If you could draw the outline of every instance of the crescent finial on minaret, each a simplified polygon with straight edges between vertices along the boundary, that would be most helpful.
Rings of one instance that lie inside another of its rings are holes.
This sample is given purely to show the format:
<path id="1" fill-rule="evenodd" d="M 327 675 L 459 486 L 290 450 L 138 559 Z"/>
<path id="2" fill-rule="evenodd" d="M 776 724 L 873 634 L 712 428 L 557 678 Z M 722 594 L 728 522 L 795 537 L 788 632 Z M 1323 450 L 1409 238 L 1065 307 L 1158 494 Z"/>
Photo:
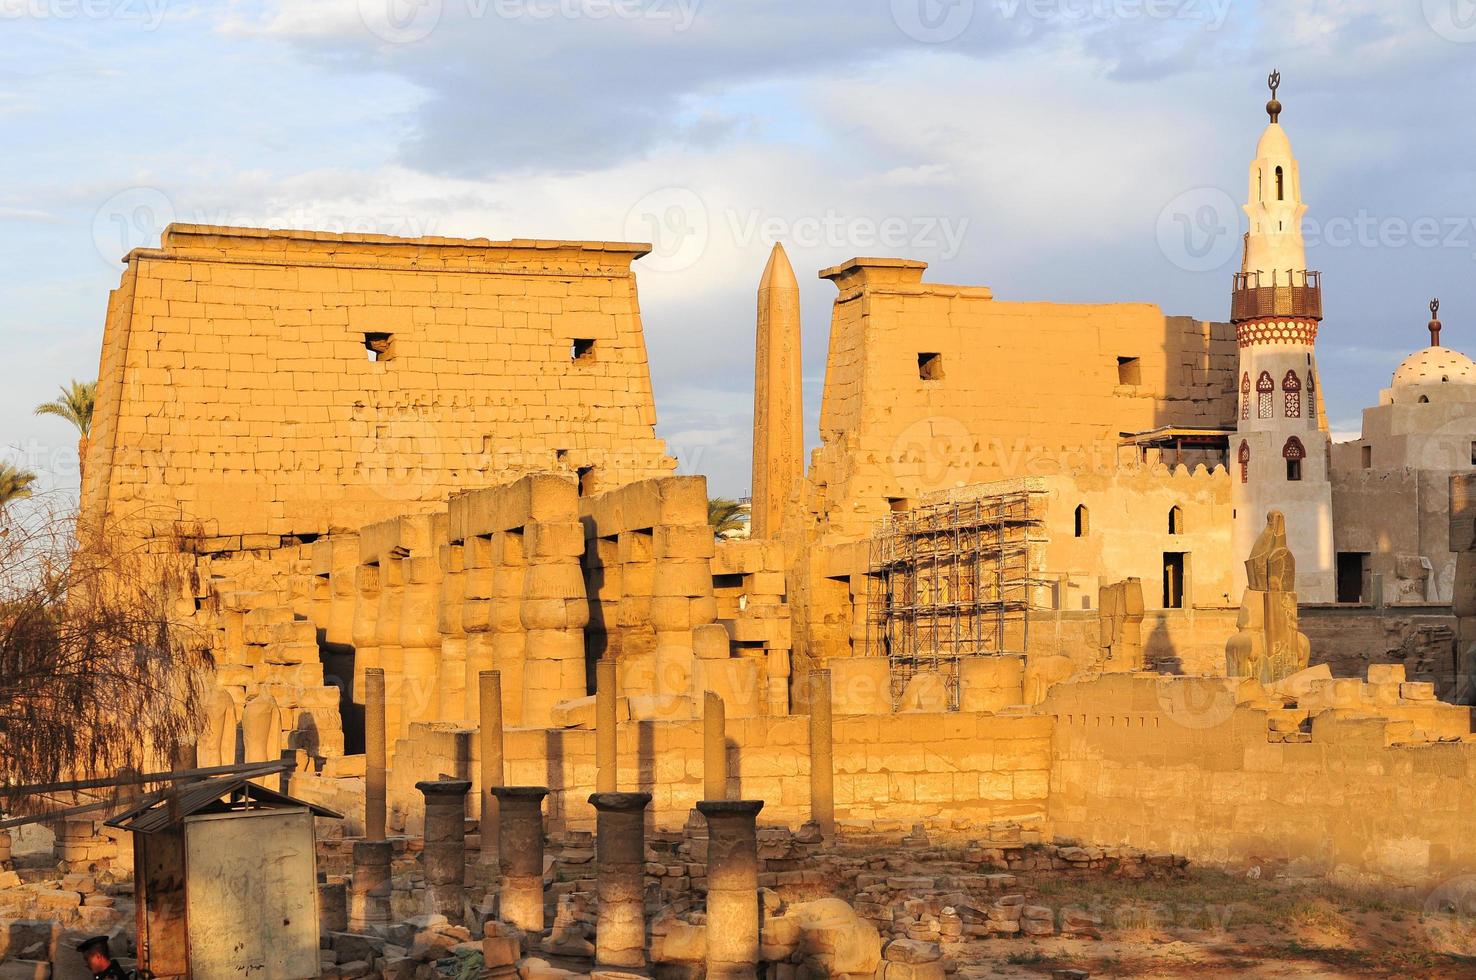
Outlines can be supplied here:
<path id="1" fill-rule="evenodd" d="M 1281 82 L 1280 70 L 1273 70 L 1268 78 L 1268 83 L 1271 93 L 1271 98 L 1265 107 L 1272 123 L 1278 123 L 1282 106 L 1277 97 L 1277 91 Z"/>
<path id="2" fill-rule="evenodd" d="M 1428 325 L 1431 338 L 1431 347 L 1440 347 L 1440 336 L 1442 325 L 1438 317 L 1440 306 L 1440 302 L 1438 298 L 1430 300 L 1429 308 L 1431 313 L 1431 319 Z"/>

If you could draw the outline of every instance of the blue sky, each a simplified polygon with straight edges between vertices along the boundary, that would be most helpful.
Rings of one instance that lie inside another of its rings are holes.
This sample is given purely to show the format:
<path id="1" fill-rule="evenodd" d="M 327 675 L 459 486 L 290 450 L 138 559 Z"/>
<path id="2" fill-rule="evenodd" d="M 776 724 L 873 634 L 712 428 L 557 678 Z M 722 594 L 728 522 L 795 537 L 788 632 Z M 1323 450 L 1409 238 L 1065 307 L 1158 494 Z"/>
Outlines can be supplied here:
<path id="1" fill-rule="evenodd" d="M 814 272 L 856 254 L 894 254 L 930 261 L 930 280 L 990 285 L 1000 299 L 1157 302 L 1169 313 L 1223 319 L 1248 161 L 1263 123 L 1266 72 L 1281 69 L 1285 124 L 1301 161 L 1313 264 L 1324 272 L 1327 314 L 1319 345 L 1327 407 L 1335 430 L 1349 434 L 1403 355 L 1425 344 L 1426 301 L 1442 297 L 1446 344 L 1476 354 L 1476 126 L 1476 0 L 291 0 L 186 4 L 183 0 L 0 0 L 0 320 L 8 369 L 0 389 L 0 448 L 60 489 L 75 485 L 74 437 L 60 421 L 30 415 L 68 379 L 95 376 L 106 301 L 128 247 L 153 244 L 167 220 L 488 237 L 654 238 L 658 251 L 637 266 L 662 434 L 688 471 L 707 473 L 716 492 L 747 492 L 754 290 L 772 238 L 784 240 L 802 282 L 810 440 L 813 445 L 832 288 Z"/>

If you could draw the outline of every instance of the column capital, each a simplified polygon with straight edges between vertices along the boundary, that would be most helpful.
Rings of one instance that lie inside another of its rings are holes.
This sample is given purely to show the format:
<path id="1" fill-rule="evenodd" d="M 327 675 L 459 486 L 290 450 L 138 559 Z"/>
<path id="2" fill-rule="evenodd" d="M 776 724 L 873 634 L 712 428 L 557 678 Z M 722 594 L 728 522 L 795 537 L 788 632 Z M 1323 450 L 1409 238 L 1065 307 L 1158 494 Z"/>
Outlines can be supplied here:
<path id="1" fill-rule="evenodd" d="M 516 786 L 491 787 L 491 792 L 501 802 L 540 802 L 549 794 L 548 787 Z"/>
<path id="2" fill-rule="evenodd" d="M 741 816 L 756 816 L 765 805 L 763 800 L 704 800 L 696 802 L 696 808 L 706 817 Z"/>
<path id="3" fill-rule="evenodd" d="M 457 797 L 465 796 L 471 787 L 471 782 L 466 780 L 429 780 L 416 782 L 416 788 L 428 797 L 436 796 Z"/>
<path id="4" fill-rule="evenodd" d="M 643 810 L 651 803 L 652 795 L 648 793 L 628 792 L 597 792 L 589 795 L 588 802 L 601 812 L 634 812 Z"/>

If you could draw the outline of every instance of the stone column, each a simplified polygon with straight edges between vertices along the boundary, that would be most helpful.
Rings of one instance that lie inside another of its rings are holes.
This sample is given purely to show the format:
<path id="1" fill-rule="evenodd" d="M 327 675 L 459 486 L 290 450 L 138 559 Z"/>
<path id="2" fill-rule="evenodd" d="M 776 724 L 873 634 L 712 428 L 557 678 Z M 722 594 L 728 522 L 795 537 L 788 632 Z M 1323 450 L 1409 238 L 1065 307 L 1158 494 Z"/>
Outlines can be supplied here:
<path id="1" fill-rule="evenodd" d="M 598 912 L 596 931 L 596 965 L 635 968 L 645 967 L 644 863 L 645 812 L 652 795 L 644 793 L 597 792 L 588 798 L 597 811 L 597 878 Z"/>
<path id="2" fill-rule="evenodd" d="M 391 917 L 391 872 L 392 844 L 385 840 L 361 840 L 353 845 L 352 856 L 354 865 L 350 898 L 349 924 L 351 931 L 362 932 L 371 926 L 389 924 Z"/>
<path id="3" fill-rule="evenodd" d="M 707 977 L 711 980 L 756 980 L 759 954 L 758 868 L 755 819 L 764 804 L 754 800 L 703 800 L 696 805 L 707 821 L 709 837 L 707 867 Z"/>
<path id="4" fill-rule="evenodd" d="M 494 588 L 493 545 L 490 536 L 468 536 L 463 545 L 463 572 L 461 579 L 463 599 L 460 605 L 461 628 L 465 636 L 465 684 L 470 712 L 472 692 L 480 690 L 482 672 L 494 670 L 495 664 L 493 644 Z"/>
<path id="5" fill-rule="evenodd" d="M 385 840 L 386 834 L 386 761 L 387 739 L 385 713 L 385 686 L 384 671 L 378 667 L 365 670 L 365 839 L 373 841 Z"/>
<path id="6" fill-rule="evenodd" d="M 560 702 L 586 695 L 585 628 L 590 616 L 581 563 L 584 546 L 584 527 L 579 523 L 577 486 L 569 480 L 553 477 L 532 477 L 533 511 L 523 533 L 526 565 L 519 619 L 526 633 L 521 724 L 532 728 L 550 725 L 553 706 Z"/>
<path id="7" fill-rule="evenodd" d="M 808 676 L 809 690 L 810 779 L 811 818 L 825 836 L 833 835 L 835 828 L 833 784 L 832 704 L 831 689 L 831 673 L 827 670 L 812 670 Z"/>
<path id="8" fill-rule="evenodd" d="M 416 787 L 425 797 L 423 866 L 430 899 L 430 911 L 446 916 L 453 923 L 462 923 L 465 903 L 465 797 L 471 786 L 468 780 L 417 781 Z"/>
<path id="9" fill-rule="evenodd" d="M 377 565 L 358 565 L 354 573 L 354 592 L 351 634 L 351 640 L 354 651 L 354 672 L 353 687 L 356 702 L 366 703 L 364 672 L 369 668 L 381 666 L 378 650 L 378 633 L 377 620 L 380 597 L 380 571 Z"/>
<path id="10" fill-rule="evenodd" d="M 459 542 L 440 545 L 438 556 L 441 572 L 437 611 L 440 652 L 437 676 L 438 698 L 437 717 L 443 721 L 472 719 L 476 688 L 467 684 L 467 643 L 463 623 L 463 608 L 465 600 L 465 549 Z"/>
<path id="11" fill-rule="evenodd" d="M 597 680 L 596 703 L 596 791 L 603 794 L 616 792 L 618 784 L 616 663 L 612 660 L 600 660 L 596 666 Z"/>
<path id="12" fill-rule="evenodd" d="M 529 934 L 544 930 L 543 868 L 544 850 L 544 830 L 541 804 L 548 791 L 546 787 L 503 787 L 493 789 L 499 805 L 502 882 L 500 888 L 501 919 Z"/>
<path id="13" fill-rule="evenodd" d="M 727 787 L 728 775 L 727 770 L 725 716 L 725 707 L 722 698 L 714 692 L 706 691 L 704 698 L 704 798 L 708 800 L 724 800 L 728 798 Z"/>
<path id="14" fill-rule="evenodd" d="M 502 674 L 504 693 L 504 719 L 514 727 L 521 727 L 523 723 L 523 695 L 526 658 L 526 631 L 521 621 L 522 599 L 527 567 L 522 529 L 496 531 L 492 536 L 493 597 L 489 614 L 491 665 Z"/>
<path id="15" fill-rule="evenodd" d="M 441 573 L 439 555 L 418 553 L 426 546 L 424 540 L 435 536 L 435 522 L 428 517 L 401 518 L 402 534 L 409 539 L 413 532 L 416 552 L 402 562 L 403 586 L 398 641 L 403 672 L 403 705 L 398 736 L 408 738 L 411 724 L 449 719 L 439 717 L 440 699 L 440 664 L 442 637 L 439 628 Z M 464 682 L 464 666 L 459 665 L 454 684 L 447 678 L 447 686 L 458 687 Z"/>
<path id="16" fill-rule="evenodd" d="M 495 867 L 499 859 L 500 841 L 499 803 L 494 790 L 504 784 L 503 718 L 500 673 L 489 670 L 478 674 L 479 703 L 480 765 L 481 782 L 479 824 L 481 847 L 479 863 L 485 868 Z"/>
<path id="17" fill-rule="evenodd" d="M 399 639 L 404 595 L 404 559 L 390 554 L 381 557 L 379 568 L 380 593 L 378 610 L 375 617 L 378 663 L 385 675 L 385 711 L 387 742 L 387 758 L 394 753 L 394 740 L 401 735 L 401 722 L 404 711 L 404 658 Z"/>

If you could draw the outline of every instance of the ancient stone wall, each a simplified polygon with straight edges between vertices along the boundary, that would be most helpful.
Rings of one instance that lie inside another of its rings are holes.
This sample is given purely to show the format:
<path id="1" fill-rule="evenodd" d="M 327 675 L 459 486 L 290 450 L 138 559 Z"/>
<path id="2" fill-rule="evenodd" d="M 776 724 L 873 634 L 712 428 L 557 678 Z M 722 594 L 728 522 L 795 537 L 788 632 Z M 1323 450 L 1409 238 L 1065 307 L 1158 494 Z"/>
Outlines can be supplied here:
<path id="1" fill-rule="evenodd" d="M 821 421 L 822 441 L 809 476 L 809 509 L 838 534 L 858 536 L 886 513 L 889 498 L 913 498 L 962 484 L 1112 467 L 1121 434 L 1170 425 L 1222 425 L 1234 418 L 1235 341 L 1230 326 L 1166 316 L 1150 304 L 1080 305 L 996 301 L 988 288 L 922 283 L 924 263 L 899 260 L 857 259 L 820 274 L 837 285 Z"/>
<path id="2" fill-rule="evenodd" d="M 1043 707 L 1056 716 L 1050 798 L 1052 832 L 1184 854 L 1196 862 L 1296 861 L 1305 872 L 1337 872 L 1419 882 L 1476 870 L 1476 848 L 1461 828 L 1475 800 L 1476 756 L 1467 709 L 1435 702 L 1431 685 L 1404 683 L 1397 667 L 1375 667 L 1367 684 L 1355 678 L 1320 681 L 1290 709 L 1257 694 L 1259 687 L 1228 680 L 1118 675 L 1057 686 Z"/>
<path id="3" fill-rule="evenodd" d="M 578 475 L 591 490 L 669 473 L 675 464 L 653 432 L 655 416 L 631 263 L 647 246 L 609 243 L 416 239 L 174 225 L 165 230 L 160 248 L 135 250 L 110 303 L 101 359 L 96 429 L 89 448 L 83 497 L 87 516 L 171 521 L 187 517 L 209 541 L 204 551 L 219 552 L 270 546 L 265 536 L 316 535 L 434 507 L 456 491 L 505 482 L 522 472 L 551 469 Z"/>
<path id="4" fill-rule="evenodd" d="M 1039 824 L 1045 813 L 1053 719 L 1043 716 L 998 716 L 982 712 L 836 717 L 833 727 L 836 816 L 841 825 L 863 830 L 878 824 L 921 823 L 945 829 L 965 829 L 1003 820 Z M 809 819 L 809 733 L 805 717 L 728 719 L 729 797 L 765 800 L 761 821 L 797 825 Z M 651 808 L 658 826 L 680 827 L 703 792 L 701 722 L 630 722 L 621 725 L 618 746 L 620 789 L 652 793 Z M 556 826 L 590 828 L 595 820 L 588 798 L 595 786 L 595 733 L 586 727 L 557 730 L 509 730 L 504 737 L 508 784 L 550 786 L 547 813 Z M 453 726 L 428 726 L 401 750 L 389 785 L 393 817 L 414 829 L 419 811 L 413 782 L 431 772 L 477 780 L 479 754 L 476 737 Z"/>

